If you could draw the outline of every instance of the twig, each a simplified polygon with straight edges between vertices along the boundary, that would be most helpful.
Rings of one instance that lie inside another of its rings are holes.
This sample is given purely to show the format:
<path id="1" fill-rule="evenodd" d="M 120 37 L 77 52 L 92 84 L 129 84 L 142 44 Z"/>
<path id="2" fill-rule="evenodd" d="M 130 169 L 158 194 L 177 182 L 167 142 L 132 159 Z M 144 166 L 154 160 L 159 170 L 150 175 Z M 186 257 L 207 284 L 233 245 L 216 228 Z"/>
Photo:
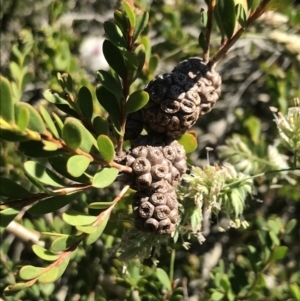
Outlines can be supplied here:
<path id="1" fill-rule="evenodd" d="M 40 241 L 39 239 L 41 235 L 38 233 L 29 231 L 29 230 L 22 225 L 14 221 L 12 221 L 6 228 L 7 231 L 13 234 L 20 239 L 25 242 L 31 242 L 38 245 L 43 246 L 45 245 L 44 241 Z"/>
<path id="2" fill-rule="evenodd" d="M 208 5 L 207 14 L 207 21 L 205 35 L 205 47 L 203 55 L 203 58 L 205 63 L 209 61 L 210 51 L 210 38 L 212 29 L 213 19 L 213 11 L 216 4 L 216 0 L 210 0 Z"/>
<path id="3" fill-rule="evenodd" d="M 215 66 L 220 59 L 224 56 L 225 56 L 229 49 L 238 41 L 241 36 L 250 25 L 264 13 L 266 7 L 271 0 L 263 0 L 260 4 L 256 9 L 249 17 L 246 23 L 245 27 L 241 27 L 231 38 L 227 39 L 219 50 L 215 55 L 210 58 L 209 63 L 209 64 L 212 70 Z"/>

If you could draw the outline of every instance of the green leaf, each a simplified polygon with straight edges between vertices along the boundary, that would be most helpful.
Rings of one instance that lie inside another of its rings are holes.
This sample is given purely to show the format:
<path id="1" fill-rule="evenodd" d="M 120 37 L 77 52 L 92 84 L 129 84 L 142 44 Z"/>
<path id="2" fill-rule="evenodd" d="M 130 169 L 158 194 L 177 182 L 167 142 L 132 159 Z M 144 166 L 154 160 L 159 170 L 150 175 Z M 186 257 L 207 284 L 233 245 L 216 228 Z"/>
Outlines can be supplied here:
<path id="1" fill-rule="evenodd" d="M 200 11 L 200 15 L 201 25 L 202 23 L 203 27 L 206 27 L 207 25 L 208 15 L 207 17 L 207 12 L 206 10 L 202 8 Z"/>
<path id="2" fill-rule="evenodd" d="M 198 43 L 202 50 L 204 50 L 206 47 L 206 40 L 205 35 L 203 31 L 201 31 L 199 36 L 198 39 Z"/>
<path id="3" fill-rule="evenodd" d="M 230 38 L 233 34 L 235 29 L 236 21 L 235 8 L 235 4 L 234 0 L 218 0 L 217 3 L 216 8 L 218 12 L 222 26 L 223 29 L 227 37 Z"/>
<path id="4" fill-rule="evenodd" d="M 283 259 L 286 255 L 288 250 L 288 247 L 286 246 L 277 246 L 272 255 L 272 259 L 275 260 L 279 260 Z"/>
<path id="5" fill-rule="evenodd" d="M 30 117 L 29 119 L 28 128 L 39 133 L 44 133 L 46 129 L 44 122 L 40 115 L 35 108 L 33 108 L 30 104 L 22 102 L 15 104 L 16 115 L 18 116 L 19 112 L 22 108 L 24 108 L 28 109 Z"/>
<path id="6" fill-rule="evenodd" d="M 49 89 L 45 91 L 43 95 L 45 99 L 51 103 L 58 104 L 63 104 L 68 105 L 68 101 L 65 99 L 61 97 L 60 96 L 58 93 L 54 93 Z"/>
<path id="7" fill-rule="evenodd" d="M 29 213 L 35 215 L 41 215 L 49 213 L 52 213 L 69 204 L 74 200 L 80 195 L 80 192 L 74 192 L 76 193 L 71 193 L 67 195 L 61 195 L 49 197 L 39 201 L 28 210 Z"/>
<path id="8" fill-rule="evenodd" d="M 98 100 L 101 105 L 109 114 L 112 119 L 112 120 L 117 127 L 120 125 L 120 118 L 121 114 L 119 104 L 114 94 L 109 91 L 104 87 L 102 86 L 98 86 L 96 90 L 96 95 Z"/>
<path id="9" fill-rule="evenodd" d="M 93 126 L 95 131 L 98 136 L 102 134 L 107 135 L 109 131 L 109 128 L 107 120 L 99 116 L 96 116 L 93 120 Z"/>
<path id="10" fill-rule="evenodd" d="M 43 118 L 45 122 L 47 127 L 53 135 L 55 138 L 59 139 L 59 134 L 55 125 L 50 115 L 46 109 L 42 106 L 40 106 L 40 113 Z"/>
<path id="11" fill-rule="evenodd" d="M 44 140 L 42 142 L 44 145 L 43 149 L 46 151 L 54 151 L 58 150 L 58 145 L 55 143 L 50 141 Z"/>
<path id="12" fill-rule="evenodd" d="M 122 12 L 118 10 L 117 9 L 114 13 L 114 19 L 117 24 L 125 36 L 127 35 L 129 28 L 129 21 L 126 15 Z"/>
<path id="13" fill-rule="evenodd" d="M 72 246 L 78 241 L 78 237 L 72 236 L 63 236 L 65 237 L 60 237 L 56 239 L 52 242 L 50 250 L 55 253 L 64 251 L 71 247 Z"/>
<path id="14" fill-rule="evenodd" d="M 88 208 L 93 209 L 99 209 L 97 210 L 101 209 L 99 210 L 105 209 L 113 205 L 113 202 L 92 202 L 94 203 L 90 203 L 88 206 Z"/>
<path id="15" fill-rule="evenodd" d="M 18 214 L 20 211 L 13 208 L 7 208 L 5 209 L 0 211 L 0 233 L 4 231 L 6 227 L 10 224 Z"/>
<path id="16" fill-rule="evenodd" d="M 93 179 L 92 186 L 96 188 L 103 188 L 108 186 L 112 184 L 115 180 L 118 174 L 118 170 L 116 168 L 112 168 L 104 167 L 100 172 L 96 173 Z"/>
<path id="17" fill-rule="evenodd" d="M 38 267 L 37 267 L 30 265 L 26 265 L 21 268 L 19 272 L 19 277 L 24 280 L 29 280 L 33 279 L 37 277 L 42 273 L 43 269 L 44 268 Z"/>
<path id="18" fill-rule="evenodd" d="M 149 99 L 149 95 L 147 92 L 143 91 L 134 91 L 129 97 L 127 101 L 125 106 L 126 114 L 128 114 L 139 110 L 145 106 L 148 103 Z"/>
<path id="19" fill-rule="evenodd" d="M 278 246 L 280 245 L 280 241 L 278 237 L 275 232 L 271 231 L 270 230 L 269 235 L 271 239 L 273 244 L 273 246 Z"/>
<path id="20" fill-rule="evenodd" d="M 279 233 L 282 227 L 282 223 L 280 219 L 278 218 L 274 219 L 269 219 L 267 223 L 268 224 L 268 228 L 276 234 L 280 234 Z"/>
<path id="21" fill-rule="evenodd" d="M 252 140 L 256 143 L 260 143 L 261 135 L 261 122 L 257 117 L 254 116 L 248 117 L 244 123 L 245 127 L 247 127 L 248 130 Z"/>
<path id="22" fill-rule="evenodd" d="M 223 299 L 224 296 L 225 295 L 219 292 L 215 291 L 216 292 L 213 292 L 212 296 L 211 294 L 211 299 L 214 301 L 218 301 Z"/>
<path id="23" fill-rule="evenodd" d="M 297 220 L 296 219 L 292 219 L 286 224 L 285 229 L 285 233 L 287 234 L 291 233 L 297 224 Z"/>
<path id="24" fill-rule="evenodd" d="M 80 177 L 86 170 L 89 166 L 90 162 L 91 162 L 89 158 L 85 156 L 81 155 L 75 155 L 71 157 L 70 157 L 67 163 L 67 170 L 69 174 L 76 178 L 76 177 Z"/>
<path id="25" fill-rule="evenodd" d="M 242 28 L 246 28 L 247 24 L 247 15 L 245 10 L 242 4 L 240 4 L 240 3 L 236 5 L 236 16 L 238 21 Z"/>
<path id="26" fill-rule="evenodd" d="M 141 44 L 134 50 L 134 54 L 136 55 L 138 63 L 137 74 L 139 74 L 142 70 L 144 66 L 146 58 L 146 53 L 145 46 L 142 44 Z"/>
<path id="27" fill-rule="evenodd" d="M 25 131 L 29 124 L 30 117 L 30 113 L 27 107 L 21 107 L 18 112 L 16 117 L 16 121 L 17 125 L 18 126 L 20 131 L 23 132 Z"/>
<path id="28" fill-rule="evenodd" d="M 249 11 L 254 11 L 257 7 L 261 1 L 262 0 L 247 0 L 247 4 L 248 4 Z"/>
<path id="29" fill-rule="evenodd" d="M 33 252 L 40 258 L 47 261 L 56 261 L 59 257 L 59 255 L 54 254 L 46 249 L 39 245 L 33 245 L 32 248 Z"/>
<path id="30" fill-rule="evenodd" d="M 76 229 L 80 232 L 86 233 L 87 234 L 91 234 L 95 232 L 96 232 L 97 228 L 96 226 L 76 226 Z"/>
<path id="31" fill-rule="evenodd" d="M 81 129 L 80 129 L 78 125 L 78 121 L 75 119 L 70 117 L 66 119 L 63 129 L 62 133 L 62 137 L 65 142 L 67 145 L 69 147 L 74 150 L 76 150 L 80 145 L 82 141 Z"/>
<path id="32" fill-rule="evenodd" d="M 58 277 L 56 278 L 60 278 L 63 274 L 68 266 L 69 265 L 70 257 L 66 257 L 68 258 L 65 258 L 63 262 L 62 261 L 58 267 Z"/>
<path id="33" fill-rule="evenodd" d="M 4 293 L 5 296 L 10 296 L 14 295 L 20 291 L 28 288 L 28 287 L 27 283 L 15 283 L 17 284 L 12 284 L 5 288 L 3 293 Z"/>
<path id="34" fill-rule="evenodd" d="M 101 221 L 99 225 L 98 226 L 96 231 L 88 235 L 85 239 L 86 244 L 89 245 L 93 243 L 100 237 L 104 230 L 107 224 L 108 220 L 110 216 L 111 210 L 107 209 L 109 210 L 104 211 L 101 215 Z"/>
<path id="35" fill-rule="evenodd" d="M 122 87 L 119 81 L 118 81 L 108 72 L 104 70 L 100 70 L 97 72 L 97 76 L 101 84 L 109 91 L 115 95 L 117 99 L 119 99 L 123 97 L 124 95 Z"/>
<path id="36" fill-rule="evenodd" d="M 11 130 L 7 130 L 3 129 L 0 128 L 0 139 L 8 141 L 17 142 L 25 141 L 28 140 L 27 136 L 20 133 L 17 133 Z"/>
<path id="37" fill-rule="evenodd" d="M 157 268 L 156 271 L 156 275 L 157 277 L 164 287 L 165 288 L 169 291 L 173 290 L 172 289 L 171 282 L 168 275 L 163 269 L 159 268 Z"/>
<path id="38" fill-rule="evenodd" d="M 81 213 L 82 212 L 73 211 L 69 211 L 64 213 L 63 213 L 62 217 L 65 222 L 73 226 L 78 226 L 87 225 L 91 224 L 97 220 L 97 217 Z"/>
<path id="39" fill-rule="evenodd" d="M 266 10 L 274 10 L 283 9 L 288 7 L 292 5 L 295 1 L 293 0 L 271 0 L 266 7 Z"/>
<path id="40" fill-rule="evenodd" d="M 105 40 L 103 44 L 103 53 L 106 60 L 110 66 L 121 78 L 125 78 L 126 72 L 126 68 L 124 60 L 121 52 L 113 43 L 108 40 Z"/>
<path id="41" fill-rule="evenodd" d="M 150 57 L 149 64 L 149 70 L 150 74 L 154 74 L 159 63 L 159 59 L 158 55 L 153 55 Z"/>
<path id="42" fill-rule="evenodd" d="M 103 25 L 104 25 L 104 29 L 106 36 L 112 43 L 118 47 L 125 48 L 127 47 L 127 44 L 125 39 L 122 33 L 122 31 L 118 25 L 110 21 L 106 21 Z"/>
<path id="43" fill-rule="evenodd" d="M 146 27 L 148 23 L 149 17 L 149 16 L 148 12 L 142 12 L 136 19 L 136 24 L 134 29 L 133 38 L 133 42 L 135 42 L 139 36 L 143 31 Z"/>
<path id="44" fill-rule="evenodd" d="M 23 141 L 25 142 L 21 142 L 18 149 L 21 152 L 25 155 L 29 157 L 38 158 L 45 158 L 54 157 L 64 153 L 64 150 L 60 149 L 53 151 L 46 151 L 44 148 L 44 143 L 40 141 Z"/>
<path id="45" fill-rule="evenodd" d="M 292 284 L 289 286 L 290 290 L 290 291 L 292 295 L 296 300 L 296 301 L 300 301 L 300 290 L 299 286 L 295 283 L 293 284 Z"/>
<path id="46" fill-rule="evenodd" d="M 2 177 L 0 177 L 0 196 L 2 196 L 12 198 L 24 198 L 32 196 L 32 194 L 20 185 L 18 184 L 14 181 L 10 179 Z"/>
<path id="47" fill-rule="evenodd" d="M 63 125 L 63 121 L 61 119 L 56 113 L 52 112 L 52 116 L 53 116 L 56 122 L 56 124 L 60 132 L 61 133 L 62 133 Z"/>
<path id="48" fill-rule="evenodd" d="M 93 102 L 92 95 L 90 91 L 87 87 L 83 86 L 84 87 L 81 87 L 78 93 L 77 100 L 79 107 L 83 115 L 87 120 L 91 120 L 93 113 Z"/>
<path id="49" fill-rule="evenodd" d="M 198 143 L 197 144 L 197 139 L 193 135 L 189 133 L 184 133 L 178 140 L 178 141 L 184 148 L 186 153 L 190 153 L 197 149 Z"/>
<path id="50" fill-rule="evenodd" d="M 91 181 L 89 177 L 83 174 L 82 176 L 78 177 L 74 177 L 70 175 L 67 169 L 67 163 L 69 159 L 69 157 L 65 156 L 56 156 L 58 157 L 49 158 L 49 162 L 50 164 L 55 170 L 56 171 L 64 177 L 65 177 L 72 180 L 73 181 L 81 183 L 90 183 Z"/>
<path id="51" fill-rule="evenodd" d="M 64 90 L 69 93 L 71 93 L 73 88 L 73 82 L 71 77 L 68 73 L 64 73 L 62 74 L 58 73 L 57 76 L 57 78 L 63 90 Z"/>
<path id="52" fill-rule="evenodd" d="M 113 143 L 109 137 L 105 135 L 100 135 L 97 140 L 98 148 L 100 153 L 102 157 L 105 161 L 109 162 L 113 161 L 113 160 L 115 156 L 114 144 Z"/>
<path id="53" fill-rule="evenodd" d="M 135 27 L 136 23 L 136 17 L 134 12 L 134 8 L 128 3 L 130 2 L 124 1 L 123 2 L 123 7 L 129 20 L 131 27 Z"/>
<path id="54" fill-rule="evenodd" d="M 3 119 L 9 123 L 14 123 L 14 103 L 11 86 L 10 82 L 5 78 L 1 76 L 0 77 L 0 115 Z"/>
<path id="55" fill-rule="evenodd" d="M 38 279 L 39 282 L 44 283 L 50 283 L 56 281 L 59 277 L 59 270 L 57 266 L 51 266 L 51 268 L 44 272 L 42 274 Z M 46 270 L 46 269 L 47 268 L 43 269 Z"/>
<path id="56" fill-rule="evenodd" d="M 48 185 L 56 187 L 64 187 L 65 185 L 63 181 L 60 177 L 50 170 L 41 164 L 37 162 L 33 161 L 28 161 L 24 163 L 24 168 L 26 173 L 30 176 L 37 180 L 37 181 L 46 185 Z"/>

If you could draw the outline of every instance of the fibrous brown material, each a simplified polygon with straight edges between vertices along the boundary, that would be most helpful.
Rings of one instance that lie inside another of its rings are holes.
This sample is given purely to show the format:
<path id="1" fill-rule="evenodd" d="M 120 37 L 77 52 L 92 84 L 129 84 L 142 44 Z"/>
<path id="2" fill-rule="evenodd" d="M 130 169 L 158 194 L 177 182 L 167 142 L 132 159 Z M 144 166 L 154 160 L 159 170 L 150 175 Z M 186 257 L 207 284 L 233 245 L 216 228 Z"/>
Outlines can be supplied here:
<path id="1" fill-rule="evenodd" d="M 177 137 L 183 134 L 196 122 L 200 115 L 204 115 L 210 111 L 220 96 L 221 90 L 221 78 L 219 74 L 211 69 L 199 58 L 191 58 L 180 63 L 169 73 L 160 75 L 150 82 L 145 89 L 149 94 L 150 98 L 148 103 L 141 111 L 143 123 L 147 130 L 157 133 L 163 133 L 172 137 Z"/>

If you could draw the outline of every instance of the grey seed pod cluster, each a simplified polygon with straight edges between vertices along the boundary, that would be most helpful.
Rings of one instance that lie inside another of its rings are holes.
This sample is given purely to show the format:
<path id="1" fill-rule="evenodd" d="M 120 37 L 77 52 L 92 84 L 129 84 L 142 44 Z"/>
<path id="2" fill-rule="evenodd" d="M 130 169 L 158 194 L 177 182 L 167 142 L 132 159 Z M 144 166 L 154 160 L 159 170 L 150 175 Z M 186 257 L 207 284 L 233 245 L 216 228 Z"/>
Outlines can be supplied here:
<path id="1" fill-rule="evenodd" d="M 199 58 L 191 58 L 180 63 L 169 73 L 159 75 L 146 86 L 145 91 L 149 93 L 150 98 L 148 104 L 141 110 L 141 114 L 144 125 L 148 131 L 152 131 L 156 133 L 163 133 L 171 137 L 175 138 L 183 134 L 196 122 L 200 115 L 204 115 L 210 111 L 220 96 L 221 90 L 221 78 L 219 74 L 211 69 Z"/>
<path id="2" fill-rule="evenodd" d="M 134 225 L 144 231 L 162 234 L 171 234 L 176 228 L 176 224 L 179 218 L 178 209 L 178 202 L 174 186 L 180 182 L 182 176 L 186 171 L 186 155 L 183 147 L 177 141 L 167 137 L 162 137 L 158 134 L 154 135 L 141 136 L 136 139 L 131 149 L 127 154 L 125 165 L 132 167 L 132 171 L 130 182 L 130 186 L 137 191 L 133 196 L 132 207 L 135 218 Z"/>

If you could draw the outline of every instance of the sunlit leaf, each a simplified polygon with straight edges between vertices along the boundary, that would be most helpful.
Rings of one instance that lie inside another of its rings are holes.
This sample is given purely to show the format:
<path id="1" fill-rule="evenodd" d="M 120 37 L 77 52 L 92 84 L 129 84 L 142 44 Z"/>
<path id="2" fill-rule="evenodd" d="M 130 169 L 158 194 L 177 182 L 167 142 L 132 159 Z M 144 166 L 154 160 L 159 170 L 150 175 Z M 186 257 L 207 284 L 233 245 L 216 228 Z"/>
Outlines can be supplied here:
<path id="1" fill-rule="evenodd" d="M 81 213 L 82 212 L 73 211 L 63 212 L 63 220 L 67 223 L 73 226 L 89 225 L 96 221 L 97 217 Z"/>
<path id="2" fill-rule="evenodd" d="M 107 21 L 103 23 L 105 33 L 108 39 L 118 47 L 121 47 L 126 48 L 127 44 L 122 32 L 118 25 L 110 21 Z"/>
<path id="3" fill-rule="evenodd" d="M 10 82 L 5 78 L 1 76 L 0 77 L 0 115 L 3 119 L 9 123 L 13 123 L 14 121 L 14 103 L 11 86 Z"/>
<path id="4" fill-rule="evenodd" d="M 123 7 L 129 20 L 131 27 L 135 27 L 136 23 L 136 17 L 134 11 L 134 7 L 132 7 L 128 1 L 123 1 Z"/>
<path id="5" fill-rule="evenodd" d="M 108 136 L 104 135 L 100 135 L 97 139 L 98 148 L 101 155 L 105 161 L 110 162 L 114 159 L 115 155 L 114 145 L 110 138 Z"/>
<path id="6" fill-rule="evenodd" d="M 5 296 L 10 296 L 14 295 L 20 291 L 28 288 L 28 284 L 26 283 L 15 283 L 17 284 L 12 284 L 5 288 L 3 293 L 4 293 Z"/>
<path id="7" fill-rule="evenodd" d="M 277 246 L 272 255 L 272 259 L 275 260 L 279 260 L 283 259 L 286 255 L 288 250 L 288 247 L 286 246 Z"/>
<path id="8" fill-rule="evenodd" d="M 88 157 L 81 155 L 75 155 L 71 157 L 70 157 L 68 161 L 67 162 L 67 169 L 68 173 L 72 175 L 74 177 L 78 177 L 82 175 L 86 170 L 88 167 L 90 163 L 90 159 Z"/>
<path id="9" fill-rule="evenodd" d="M 80 146 L 82 139 L 81 131 L 78 125 L 78 121 L 73 118 L 67 118 L 64 125 L 62 133 L 62 138 L 71 149 L 75 150 Z"/>
<path id="10" fill-rule="evenodd" d="M 57 266 L 52 266 L 51 268 L 41 274 L 41 276 L 39 276 L 38 281 L 42 283 L 49 283 L 53 282 L 59 278 L 59 270 Z M 46 269 L 47 268 L 43 269 L 46 270 Z"/>
<path id="11" fill-rule="evenodd" d="M 103 168 L 100 172 L 96 173 L 93 179 L 92 186 L 96 188 L 103 188 L 108 186 L 114 182 L 118 174 L 118 170 L 114 168 Z"/>
<path id="12" fill-rule="evenodd" d="M 112 204 L 113 206 L 113 202 L 92 202 L 94 203 L 90 203 L 88 206 L 88 208 L 93 209 L 105 209 L 111 206 Z"/>
<path id="13" fill-rule="evenodd" d="M 21 209 L 19 210 L 17 210 L 13 208 L 7 208 L 0 211 L 0 233 L 4 231 L 6 227 L 10 224 L 18 214 L 19 213 Z"/>
<path id="14" fill-rule="evenodd" d="M 28 126 L 30 118 L 30 113 L 27 107 L 21 107 L 18 112 L 16 118 L 16 123 L 19 128 L 20 131 L 23 132 L 25 131 Z"/>
<path id="15" fill-rule="evenodd" d="M 146 27 L 148 23 L 149 17 L 149 16 L 148 12 L 142 12 L 136 19 L 136 24 L 134 30 L 133 37 L 133 41 L 136 41 L 138 37 L 143 31 Z"/>
<path id="16" fill-rule="evenodd" d="M 142 108 L 148 103 L 149 99 L 149 95 L 147 92 L 143 91 L 134 91 L 129 97 L 126 103 L 125 108 L 127 114 L 140 110 Z"/>
<path id="17" fill-rule="evenodd" d="M 163 269 L 159 268 L 157 268 L 156 271 L 156 275 L 159 280 L 168 291 L 171 291 L 172 288 L 170 279 L 168 275 Z"/>
<path id="18" fill-rule="evenodd" d="M 50 115 L 46 109 L 42 106 L 40 106 L 40 111 L 41 115 L 43 118 L 47 127 L 53 135 L 54 137 L 58 139 L 59 138 L 59 134 L 55 125 Z"/>
<path id="19" fill-rule="evenodd" d="M 93 233 L 97 231 L 97 226 L 76 226 L 76 229 L 81 232 L 88 234 L 89 234 Z"/>
<path id="20" fill-rule="evenodd" d="M 21 152 L 25 155 L 29 157 L 38 158 L 44 158 L 55 157 L 65 152 L 61 149 L 60 149 L 53 151 L 48 151 L 44 149 L 44 143 L 40 141 L 23 141 L 25 142 L 21 142 L 19 146 L 19 151 Z"/>
<path id="21" fill-rule="evenodd" d="M 32 248 L 33 252 L 40 258 L 47 261 L 54 261 L 58 259 L 59 257 L 59 255 L 54 254 L 46 249 L 39 245 L 33 245 Z"/>
<path id="22" fill-rule="evenodd" d="M 190 153 L 194 151 L 197 147 L 198 145 L 197 140 L 194 135 L 193 135 L 189 133 L 184 133 L 178 140 L 178 141 L 184 148 L 186 153 Z"/>
<path id="23" fill-rule="evenodd" d="M 78 241 L 78 237 L 70 236 L 62 236 L 64 237 L 59 237 L 52 242 L 50 250 L 55 253 L 57 252 L 61 252 L 69 248 L 74 245 Z"/>
<path id="24" fill-rule="evenodd" d="M 29 280 L 33 279 L 37 277 L 42 273 L 43 269 L 44 268 L 37 267 L 30 265 L 26 265 L 21 268 L 19 272 L 19 277 L 24 280 Z"/>

